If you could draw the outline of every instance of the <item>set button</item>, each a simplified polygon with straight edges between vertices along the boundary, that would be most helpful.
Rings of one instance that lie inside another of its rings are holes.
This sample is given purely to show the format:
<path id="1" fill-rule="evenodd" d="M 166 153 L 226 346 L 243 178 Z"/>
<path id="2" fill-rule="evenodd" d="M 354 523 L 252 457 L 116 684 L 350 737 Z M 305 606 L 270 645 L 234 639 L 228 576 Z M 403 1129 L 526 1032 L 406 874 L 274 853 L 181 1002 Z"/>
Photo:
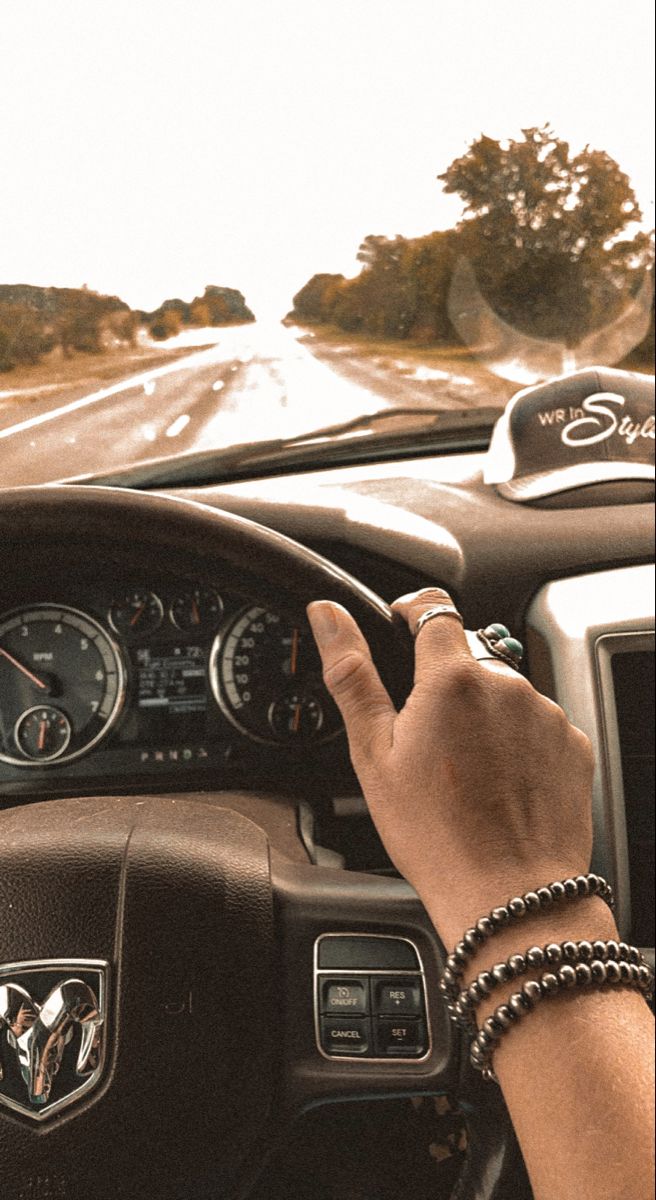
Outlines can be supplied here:
<path id="1" fill-rule="evenodd" d="M 376 1023 L 376 1049 L 379 1057 L 392 1057 L 396 1056 L 407 1058 L 422 1056 L 427 1050 L 425 1026 L 423 1020 L 413 1019 L 406 1020 L 402 1019 L 379 1018 Z"/>

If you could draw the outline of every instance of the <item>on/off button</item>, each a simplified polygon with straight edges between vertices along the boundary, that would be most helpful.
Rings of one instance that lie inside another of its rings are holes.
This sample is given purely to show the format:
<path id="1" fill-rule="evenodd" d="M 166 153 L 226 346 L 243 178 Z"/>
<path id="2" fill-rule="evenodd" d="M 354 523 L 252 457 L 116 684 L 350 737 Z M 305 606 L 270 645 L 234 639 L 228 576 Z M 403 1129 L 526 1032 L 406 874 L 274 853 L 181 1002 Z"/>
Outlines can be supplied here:
<path id="1" fill-rule="evenodd" d="M 370 1048 L 369 1021 L 365 1019 L 350 1020 L 337 1018 L 324 1017 L 321 1021 L 321 1031 L 322 1045 L 325 1052 L 332 1056 L 362 1056 L 367 1054 Z"/>
<path id="2" fill-rule="evenodd" d="M 363 1016 L 369 1014 L 368 997 L 368 988 L 366 982 L 351 980 L 328 980 L 323 983 L 322 1012 L 328 1014 L 351 1016 Z"/>

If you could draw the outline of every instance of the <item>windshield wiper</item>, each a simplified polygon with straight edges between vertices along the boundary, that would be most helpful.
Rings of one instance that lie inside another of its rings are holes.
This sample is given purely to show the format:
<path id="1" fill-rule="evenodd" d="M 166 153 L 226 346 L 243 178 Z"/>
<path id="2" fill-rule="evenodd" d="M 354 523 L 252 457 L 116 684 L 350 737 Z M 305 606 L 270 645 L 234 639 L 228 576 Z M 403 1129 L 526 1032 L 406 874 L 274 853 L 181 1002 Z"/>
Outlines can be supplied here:
<path id="1" fill-rule="evenodd" d="M 501 413 L 502 407 L 486 406 L 462 410 L 441 410 L 398 407 L 360 415 L 350 420 L 304 432 L 290 437 L 235 444 L 225 448 L 205 450 L 145 460 L 117 471 L 67 479 L 72 482 L 128 487 L 186 486 L 233 481 L 244 478 L 289 472 L 300 467 L 319 469 L 326 466 L 427 452 L 434 448 L 457 450 L 487 444 L 492 426 Z"/>

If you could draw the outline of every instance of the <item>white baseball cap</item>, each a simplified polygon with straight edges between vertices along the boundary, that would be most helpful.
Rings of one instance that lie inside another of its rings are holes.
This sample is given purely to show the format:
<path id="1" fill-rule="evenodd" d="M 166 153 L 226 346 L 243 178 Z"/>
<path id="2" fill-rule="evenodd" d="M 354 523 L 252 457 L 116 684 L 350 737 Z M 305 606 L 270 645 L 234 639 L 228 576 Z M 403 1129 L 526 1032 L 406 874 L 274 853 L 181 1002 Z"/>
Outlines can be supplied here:
<path id="1" fill-rule="evenodd" d="M 622 480 L 655 482 L 655 461 L 654 376 L 600 367 L 591 367 L 520 391 L 510 401 L 494 428 L 484 470 L 484 482 L 496 485 L 500 495 L 518 502 L 527 502 L 585 486 Z"/>

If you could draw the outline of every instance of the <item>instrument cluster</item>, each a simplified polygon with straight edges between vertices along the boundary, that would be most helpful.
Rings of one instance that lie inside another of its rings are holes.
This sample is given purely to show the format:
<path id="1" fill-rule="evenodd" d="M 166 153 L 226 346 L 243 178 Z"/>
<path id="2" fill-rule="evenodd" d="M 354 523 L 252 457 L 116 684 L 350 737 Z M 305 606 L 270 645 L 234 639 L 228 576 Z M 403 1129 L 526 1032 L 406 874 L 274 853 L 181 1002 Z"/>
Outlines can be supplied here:
<path id="1" fill-rule="evenodd" d="M 40 768 L 50 777 L 76 763 L 83 770 L 102 759 L 103 769 L 111 770 L 111 760 L 145 768 L 205 761 L 241 741 L 265 751 L 305 749 L 332 741 L 342 729 L 339 714 L 323 685 L 320 660 L 307 624 L 296 624 L 250 598 L 197 583 L 181 588 L 138 584 L 101 593 L 97 585 L 78 588 L 75 593 L 25 603 L 0 614 L 0 778 L 25 776 Z"/>

